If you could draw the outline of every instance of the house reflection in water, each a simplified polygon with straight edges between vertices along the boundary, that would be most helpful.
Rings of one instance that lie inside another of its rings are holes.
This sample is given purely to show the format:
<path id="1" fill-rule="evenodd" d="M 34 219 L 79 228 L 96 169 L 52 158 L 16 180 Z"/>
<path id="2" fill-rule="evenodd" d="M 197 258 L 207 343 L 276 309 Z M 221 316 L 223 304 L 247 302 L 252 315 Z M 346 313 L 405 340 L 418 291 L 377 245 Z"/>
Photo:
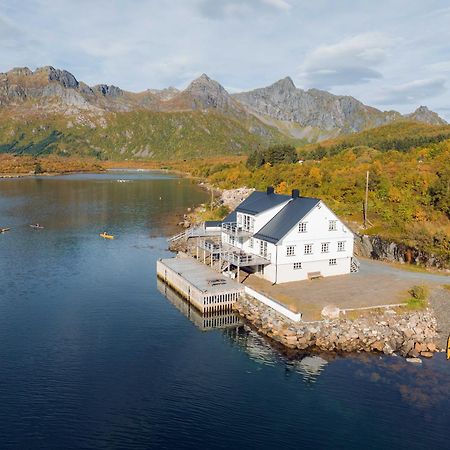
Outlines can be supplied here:
<path id="1" fill-rule="evenodd" d="M 247 356 L 258 364 L 269 366 L 275 366 L 281 363 L 285 368 L 286 376 L 297 374 L 301 376 L 303 381 L 309 383 L 315 382 L 324 369 L 328 362 L 320 356 L 316 355 L 298 355 L 294 358 L 288 358 L 282 352 L 271 346 L 268 340 L 247 326 L 243 326 L 243 321 L 239 315 L 231 312 L 214 313 L 202 315 L 203 314 L 185 300 L 179 294 L 158 278 L 157 281 L 157 287 L 161 294 L 202 331 L 206 331 L 216 329 L 223 329 L 223 333 L 229 340 L 232 345 L 236 346 L 247 354 Z"/>
<path id="2" fill-rule="evenodd" d="M 244 350 L 249 357 L 254 361 L 259 364 L 267 366 L 276 366 L 280 364 L 284 365 L 286 376 L 295 374 L 300 375 L 303 381 L 307 383 L 314 383 L 329 362 L 321 356 L 317 355 L 306 355 L 300 353 L 293 357 L 289 357 L 277 349 L 273 347 L 267 339 L 248 327 L 242 327 L 235 330 L 226 330 L 225 333 L 232 343 L 237 345 Z"/>
<path id="3" fill-rule="evenodd" d="M 242 325 L 242 320 L 240 316 L 232 312 L 219 312 L 203 314 L 185 300 L 175 291 L 165 283 L 158 278 L 157 281 L 157 289 L 182 313 L 202 331 L 206 331 L 214 329 L 236 328 Z"/>

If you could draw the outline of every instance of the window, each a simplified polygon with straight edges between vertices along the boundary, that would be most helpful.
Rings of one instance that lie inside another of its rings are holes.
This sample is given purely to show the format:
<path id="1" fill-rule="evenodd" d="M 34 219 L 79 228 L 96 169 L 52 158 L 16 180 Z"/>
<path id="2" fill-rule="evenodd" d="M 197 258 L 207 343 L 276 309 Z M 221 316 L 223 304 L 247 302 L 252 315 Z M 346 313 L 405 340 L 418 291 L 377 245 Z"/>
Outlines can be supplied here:
<path id="1" fill-rule="evenodd" d="M 307 223 L 305 222 L 300 222 L 298 228 L 299 233 L 305 233 L 307 230 Z"/>
<path id="2" fill-rule="evenodd" d="M 267 257 L 267 242 L 261 240 L 260 243 L 260 255 L 264 257 Z"/>
<path id="3" fill-rule="evenodd" d="M 253 231 L 254 225 L 254 219 L 252 216 L 248 215 L 243 215 L 243 229 L 246 231 Z"/>
<path id="4" fill-rule="evenodd" d="M 305 244 L 304 249 L 304 254 L 307 255 L 312 254 L 312 244 Z"/>
<path id="5" fill-rule="evenodd" d="M 336 231 L 337 229 L 337 220 L 329 220 L 329 231 Z"/>
<path id="6" fill-rule="evenodd" d="M 295 254 L 295 246 L 293 245 L 288 245 L 286 251 L 286 255 L 289 256 L 294 256 Z"/>
<path id="7" fill-rule="evenodd" d="M 338 244 L 338 251 L 345 251 L 345 241 L 339 241 Z"/>
<path id="8" fill-rule="evenodd" d="M 253 248 L 254 244 L 254 240 L 255 239 L 251 238 L 249 240 L 249 248 Z"/>
<path id="9" fill-rule="evenodd" d="M 321 252 L 324 253 L 328 253 L 329 251 L 329 243 L 322 243 L 321 246 Z"/>
<path id="10" fill-rule="evenodd" d="M 332 266 L 337 265 L 337 260 L 335 259 L 329 259 L 329 265 Z"/>
<path id="11" fill-rule="evenodd" d="M 293 266 L 294 270 L 302 269 L 302 263 L 300 262 L 295 262 Z"/>

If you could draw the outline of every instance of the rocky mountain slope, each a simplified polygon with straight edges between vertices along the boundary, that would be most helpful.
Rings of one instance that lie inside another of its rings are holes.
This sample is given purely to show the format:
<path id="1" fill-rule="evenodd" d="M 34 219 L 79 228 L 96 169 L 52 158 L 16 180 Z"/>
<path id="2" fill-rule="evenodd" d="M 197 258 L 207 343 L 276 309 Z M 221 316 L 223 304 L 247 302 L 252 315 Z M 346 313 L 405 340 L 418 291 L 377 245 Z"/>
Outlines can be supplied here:
<path id="1" fill-rule="evenodd" d="M 447 123 L 435 113 L 430 111 L 425 107 L 418 108 L 414 113 L 403 116 L 395 111 L 381 111 L 375 108 L 365 105 L 351 96 L 338 96 L 317 89 L 303 90 L 296 87 L 291 78 L 287 77 L 267 87 L 245 92 L 234 94 L 233 97 L 247 107 L 248 110 L 256 114 L 261 118 L 268 117 L 283 122 L 293 122 L 303 127 L 317 128 L 331 132 L 335 131 L 339 134 L 347 134 L 383 125 L 398 120 L 407 120 L 418 121 L 433 124 L 443 124 Z"/>
<path id="2" fill-rule="evenodd" d="M 383 112 L 365 105 L 352 97 L 335 95 L 314 89 L 306 91 L 297 88 L 289 77 L 268 87 L 231 95 L 221 85 L 204 74 L 190 83 L 185 90 L 170 88 L 160 90 L 150 89 L 137 93 L 126 91 L 116 86 L 103 84 L 90 86 L 78 80 L 69 72 L 46 66 L 32 71 L 27 68 L 16 68 L 0 75 L 0 152 L 22 153 L 51 152 L 69 153 L 81 151 L 103 157 L 150 157 L 167 158 L 200 153 L 215 154 L 244 154 L 259 146 L 281 141 L 312 142 L 381 125 L 402 119 L 430 123 L 445 123 L 437 114 L 422 107 L 406 117 L 395 111 Z"/>

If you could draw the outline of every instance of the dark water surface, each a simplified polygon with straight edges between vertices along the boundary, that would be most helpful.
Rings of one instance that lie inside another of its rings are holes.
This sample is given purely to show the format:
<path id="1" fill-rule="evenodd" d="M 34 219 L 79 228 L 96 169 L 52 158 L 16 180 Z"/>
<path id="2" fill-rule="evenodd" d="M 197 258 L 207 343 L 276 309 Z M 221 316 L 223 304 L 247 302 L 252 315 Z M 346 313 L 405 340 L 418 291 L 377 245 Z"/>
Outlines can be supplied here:
<path id="1" fill-rule="evenodd" d="M 117 173 L 105 175 L 85 175 L 0 181 L 0 224 L 14 229 L 0 236 L 0 448 L 109 448 L 206 448 L 365 448 L 444 449 L 450 446 L 450 365 L 441 354 L 418 367 L 397 358 L 308 356 L 302 359 L 283 356 L 253 332 L 235 327 L 201 332 L 199 318 L 158 286 L 155 275 L 155 260 L 168 255 L 165 238 L 175 213 L 207 200 L 207 194 L 189 181 L 154 173 Z M 102 240 L 98 234 L 105 229 L 118 237 L 112 241 Z M 32 230 L 27 224 L 37 222 L 46 226 L 44 230 Z M 118 178 L 131 181 L 119 184 Z"/>

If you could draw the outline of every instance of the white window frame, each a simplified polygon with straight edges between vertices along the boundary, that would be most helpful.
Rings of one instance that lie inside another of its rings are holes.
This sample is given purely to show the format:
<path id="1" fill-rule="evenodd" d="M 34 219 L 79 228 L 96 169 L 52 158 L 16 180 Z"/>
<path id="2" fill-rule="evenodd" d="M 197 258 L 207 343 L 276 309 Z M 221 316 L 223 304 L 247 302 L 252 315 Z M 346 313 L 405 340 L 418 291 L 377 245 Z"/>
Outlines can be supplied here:
<path id="1" fill-rule="evenodd" d="M 295 245 L 287 245 L 286 250 L 286 256 L 289 257 L 295 256 Z"/>
<path id="2" fill-rule="evenodd" d="M 337 250 L 338 252 L 342 252 L 345 251 L 345 241 L 338 241 L 337 246 Z"/>
<path id="3" fill-rule="evenodd" d="M 301 233 L 306 233 L 307 231 L 307 222 L 300 222 L 298 225 L 298 232 Z"/>
<path id="4" fill-rule="evenodd" d="M 260 256 L 267 258 L 268 253 L 267 250 L 267 242 L 262 240 L 260 242 Z"/>
<path id="5" fill-rule="evenodd" d="M 329 231 L 337 231 L 337 220 L 329 220 Z"/>
<path id="6" fill-rule="evenodd" d="M 331 258 L 333 259 L 329 259 L 329 266 L 336 266 L 337 264 L 337 259 L 335 258 Z"/>
<path id="7" fill-rule="evenodd" d="M 330 243 L 328 242 L 324 242 L 322 243 L 321 244 L 321 253 L 329 253 L 329 251 Z"/>
<path id="8" fill-rule="evenodd" d="M 312 255 L 313 253 L 313 244 L 304 244 L 304 254 L 307 255 Z M 307 250 L 308 248 L 308 252 Z"/>
<path id="9" fill-rule="evenodd" d="M 249 240 L 249 248 L 252 248 L 253 250 L 254 244 L 254 239 L 251 237 Z"/>
<path id="10" fill-rule="evenodd" d="M 253 216 L 245 214 L 243 216 L 243 220 L 242 227 L 243 225 L 243 230 L 251 232 L 253 232 L 254 226 L 254 220 Z"/>
<path id="11" fill-rule="evenodd" d="M 302 263 L 300 262 L 296 262 L 293 264 L 293 268 L 294 270 L 298 270 L 302 269 Z"/>

